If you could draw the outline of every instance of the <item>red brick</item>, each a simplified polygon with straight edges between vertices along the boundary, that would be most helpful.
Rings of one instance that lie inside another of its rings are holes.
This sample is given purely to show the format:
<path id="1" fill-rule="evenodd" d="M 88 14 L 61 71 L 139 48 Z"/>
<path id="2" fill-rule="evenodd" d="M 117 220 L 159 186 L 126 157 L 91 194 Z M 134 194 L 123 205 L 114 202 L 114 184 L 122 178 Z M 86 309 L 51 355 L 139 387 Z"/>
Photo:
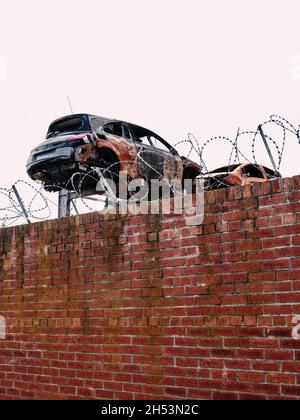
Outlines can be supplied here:
<path id="1" fill-rule="evenodd" d="M 279 371 L 281 367 L 280 362 L 260 361 L 253 361 L 252 364 L 253 369 L 258 371 L 261 370 L 267 372 Z"/>
<path id="2" fill-rule="evenodd" d="M 238 400 L 238 394 L 228 392 L 214 391 L 213 394 L 213 399 L 216 400 Z"/>
<path id="3" fill-rule="evenodd" d="M 293 358 L 293 353 L 292 351 L 282 350 L 277 350 L 276 348 L 274 349 L 265 351 L 265 357 L 266 359 L 277 360 L 292 360 Z"/>
<path id="4" fill-rule="evenodd" d="M 273 383 L 290 384 L 294 384 L 295 382 L 295 375 L 288 374 L 274 373 L 268 373 L 266 379 L 267 382 Z"/>
<path id="5" fill-rule="evenodd" d="M 242 369 L 246 369 L 246 370 L 250 369 L 250 361 L 248 360 L 243 360 L 237 359 L 235 360 L 225 360 L 225 367 L 229 369 L 238 369 L 236 370 Z"/>
<path id="6" fill-rule="evenodd" d="M 298 373 L 300 373 L 300 362 L 283 362 L 282 366 L 283 372 Z"/>
<path id="7" fill-rule="evenodd" d="M 265 395 L 261 395 L 253 393 L 254 394 L 246 393 L 240 393 L 239 398 L 241 400 L 251 401 L 252 400 L 256 401 L 259 400 L 266 400 L 267 398 L 267 396 Z"/>
<path id="8" fill-rule="evenodd" d="M 292 396 L 300 397 L 300 386 L 293 386 L 283 385 L 282 387 L 282 391 L 283 395 Z"/>
<path id="9" fill-rule="evenodd" d="M 238 374 L 237 372 L 238 379 L 241 381 L 262 382 L 264 382 L 265 378 L 265 374 L 261 372 L 240 372 Z"/>

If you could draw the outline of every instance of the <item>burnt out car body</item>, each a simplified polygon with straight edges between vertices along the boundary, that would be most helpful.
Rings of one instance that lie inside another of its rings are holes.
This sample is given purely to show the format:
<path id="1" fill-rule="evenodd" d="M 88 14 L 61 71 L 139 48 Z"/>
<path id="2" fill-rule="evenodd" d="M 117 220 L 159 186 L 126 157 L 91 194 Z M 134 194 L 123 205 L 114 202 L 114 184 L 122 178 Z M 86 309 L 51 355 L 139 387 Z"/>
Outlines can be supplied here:
<path id="1" fill-rule="evenodd" d="M 163 139 L 153 132 L 142 127 L 129 123 L 86 114 L 77 114 L 61 118 L 53 122 L 50 126 L 45 141 L 32 150 L 26 166 L 27 172 L 31 179 L 42 182 L 45 188 L 55 190 L 55 186 L 72 189 L 72 186 L 68 183 L 73 174 L 79 172 L 86 173 L 92 168 L 100 168 L 114 174 L 117 180 L 119 172 L 127 172 L 129 180 L 140 179 L 165 179 L 169 181 L 182 181 L 187 178 L 194 179 L 201 173 L 201 166 L 184 157 L 180 157 L 177 151 Z"/>
<path id="2" fill-rule="evenodd" d="M 236 164 L 220 168 L 208 173 L 201 176 L 201 178 L 204 182 L 205 188 L 211 190 L 216 189 L 227 188 L 233 186 L 240 186 L 252 184 L 257 183 L 263 183 L 275 178 L 281 177 L 280 173 L 261 165 L 249 163 L 245 163 L 243 164 Z"/>

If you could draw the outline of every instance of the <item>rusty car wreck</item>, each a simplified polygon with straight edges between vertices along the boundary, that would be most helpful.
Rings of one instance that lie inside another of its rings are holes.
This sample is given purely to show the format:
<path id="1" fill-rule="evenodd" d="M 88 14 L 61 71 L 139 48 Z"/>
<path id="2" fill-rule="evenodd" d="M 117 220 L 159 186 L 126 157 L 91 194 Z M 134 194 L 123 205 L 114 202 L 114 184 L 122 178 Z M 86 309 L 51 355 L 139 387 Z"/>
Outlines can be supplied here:
<path id="1" fill-rule="evenodd" d="M 72 189 L 72 185 L 68 182 L 74 173 L 86 173 L 93 168 L 99 168 L 113 175 L 117 183 L 119 172 L 126 172 L 130 180 L 141 179 L 148 181 L 152 179 L 164 179 L 171 182 L 178 181 L 182 182 L 186 179 L 195 179 L 201 172 L 201 166 L 185 157 L 181 157 L 175 149 L 159 136 L 153 132 L 142 127 L 122 121 L 114 120 L 86 114 L 77 114 L 64 117 L 55 121 L 50 125 L 45 141 L 36 147 L 31 153 L 27 163 L 27 172 L 31 179 L 41 182 L 46 190 L 54 191 L 58 188 Z M 87 182 L 86 187 L 90 187 Z"/>
<path id="2" fill-rule="evenodd" d="M 258 164 L 248 163 L 242 164 L 236 164 L 220 168 L 198 177 L 205 181 L 204 182 L 205 189 L 211 190 L 216 189 L 227 188 L 233 186 L 240 186 L 252 184 L 257 183 L 262 183 L 266 182 L 271 179 L 281 177 L 280 173 Z"/>

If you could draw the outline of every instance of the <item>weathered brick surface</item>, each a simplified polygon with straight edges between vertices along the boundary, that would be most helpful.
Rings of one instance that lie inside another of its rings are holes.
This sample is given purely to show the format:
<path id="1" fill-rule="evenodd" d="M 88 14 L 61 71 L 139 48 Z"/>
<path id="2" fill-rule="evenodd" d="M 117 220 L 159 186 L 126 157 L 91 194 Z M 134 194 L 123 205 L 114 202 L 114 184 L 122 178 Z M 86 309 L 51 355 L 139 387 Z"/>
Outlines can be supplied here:
<path id="1" fill-rule="evenodd" d="M 182 216 L 102 216 L 94 214 L 0 230 L 0 315 L 7 317 L 7 340 L 0 340 L 0 398 L 60 398 L 139 399 L 146 398 L 253 399 L 300 399 L 300 340 L 292 339 L 293 317 L 300 314 L 300 176 L 266 184 L 207 193 L 204 225 L 187 227 Z"/>

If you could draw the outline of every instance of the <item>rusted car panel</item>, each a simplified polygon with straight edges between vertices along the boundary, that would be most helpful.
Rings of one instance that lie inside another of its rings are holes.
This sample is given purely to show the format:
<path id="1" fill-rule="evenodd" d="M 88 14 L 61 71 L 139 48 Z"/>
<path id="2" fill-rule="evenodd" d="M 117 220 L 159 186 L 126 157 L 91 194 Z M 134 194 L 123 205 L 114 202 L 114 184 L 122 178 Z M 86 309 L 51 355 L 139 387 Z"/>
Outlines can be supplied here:
<path id="1" fill-rule="evenodd" d="M 210 190 L 214 189 L 227 188 L 231 186 L 240 186 L 252 184 L 257 183 L 264 183 L 271 179 L 277 178 L 281 176 L 279 172 L 276 172 L 264 166 L 256 164 L 248 163 L 242 164 L 237 164 L 217 169 L 207 174 L 202 175 L 200 178 L 204 180 L 205 187 Z"/>
<path id="2" fill-rule="evenodd" d="M 61 118 L 50 125 L 47 135 L 46 140 L 32 151 L 27 163 L 27 173 L 34 180 L 42 182 L 46 188 L 55 185 L 68 188 L 68 182 L 71 176 L 79 171 L 84 174 L 94 167 L 101 168 L 117 176 L 120 171 L 128 173 L 129 180 L 142 178 L 148 181 L 153 178 L 160 179 L 166 179 L 170 181 L 181 181 L 189 176 L 193 179 L 201 173 L 201 166 L 184 157 L 180 157 L 176 150 L 158 135 L 144 128 L 126 122 L 99 117 L 86 114 L 77 114 Z"/>

